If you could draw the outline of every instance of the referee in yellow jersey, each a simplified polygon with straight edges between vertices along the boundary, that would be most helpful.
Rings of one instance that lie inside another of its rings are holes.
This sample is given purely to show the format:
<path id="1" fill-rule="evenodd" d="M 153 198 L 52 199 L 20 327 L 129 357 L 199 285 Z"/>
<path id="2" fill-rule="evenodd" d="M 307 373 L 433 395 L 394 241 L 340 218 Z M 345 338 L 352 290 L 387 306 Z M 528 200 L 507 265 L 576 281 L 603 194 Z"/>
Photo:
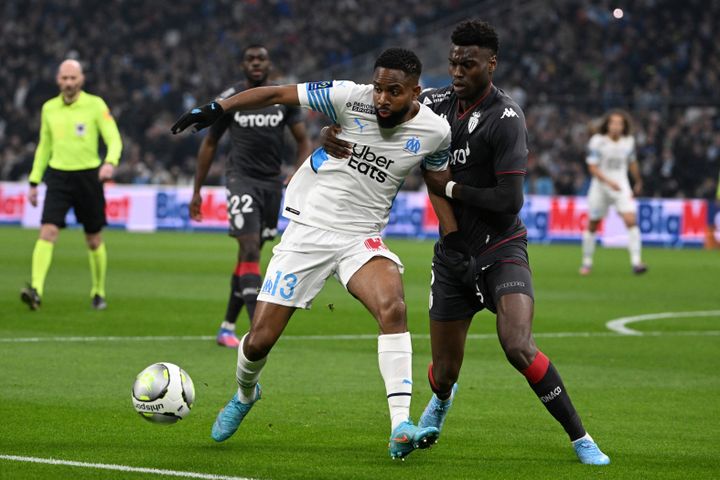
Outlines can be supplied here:
<path id="1" fill-rule="evenodd" d="M 59 235 L 59 230 L 65 227 L 65 217 L 70 207 L 74 209 L 77 220 L 83 224 L 88 249 L 92 284 L 90 295 L 93 308 L 101 310 L 106 308 L 105 280 L 107 263 L 106 249 L 101 236 L 102 228 L 106 225 L 105 202 L 102 182 L 110 179 L 121 155 L 122 141 L 116 124 L 106 104 L 100 97 L 89 94 L 82 90 L 84 76 L 80 63 L 74 60 L 64 60 L 58 68 L 57 80 L 61 93 L 43 104 L 40 137 L 30 177 L 29 202 L 37 207 L 38 192 L 37 185 L 44 180 L 47 187 L 39 235 L 32 255 L 32 274 L 31 283 L 21 290 L 21 299 L 33 310 L 40 308 L 46 276 L 51 264 L 54 245 Z M 103 163 L 98 156 L 98 137 L 100 133 L 108 149 Z"/>

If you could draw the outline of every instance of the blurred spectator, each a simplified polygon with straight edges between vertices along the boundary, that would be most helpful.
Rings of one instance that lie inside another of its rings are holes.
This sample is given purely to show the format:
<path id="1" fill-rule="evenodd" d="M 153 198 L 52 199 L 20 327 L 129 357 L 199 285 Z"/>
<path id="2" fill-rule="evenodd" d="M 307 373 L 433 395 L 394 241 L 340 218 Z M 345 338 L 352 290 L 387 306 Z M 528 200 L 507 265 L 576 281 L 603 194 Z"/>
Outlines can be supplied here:
<path id="1" fill-rule="evenodd" d="M 590 123 L 612 106 L 631 110 L 635 122 L 639 160 L 646 183 L 643 196 L 700 197 L 716 185 L 720 159 L 720 51 L 713 27 L 720 15 L 720 2 L 685 0 L 679 10 L 674 0 L 636 0 L 625 2 L 623 19 L 614 19 L 609 1 L 553 0 L 549 2 L 491 1 L 480 12 L 473 0 L 386 0 L 380 10 L 372 0 L 316 0 L 310 9 L 302 0 L 278 0 L 270 2 L 239 2 L 231 0 L 189 0 L 174 3 L 171 9 L 161 0 L 110 0 L 99 3 L 88 0 L 25 2 L 11 0 L 0 3 L 0 51 L 4 73 L 0 80 L 0 180 L 22 180 L 30 170 L 32 151 L 38 138 L 40 104 L 55 93 L 54 70 L 59 61 L 68 56 L 85 62 L 87 91 L 103 96 L 112 108 L 127 146 L 117 180 L 130 183 L 190 183 L 200 135 L 169 136 L 169 127 L 175 117 L 193 105 L 211 99 L 239 78 L 239 52 L 250 42 L 261 41 L 272 51 L 277 82 L 319 80 L 312 75 L 341 69 L 359 55 L 381 48 L 389 41 L 413 48 L 442 24 L 452 24 L 459 18 L 485 14 L 501 28 L 500 67 L 494 80 L 524 107 L 535 165 L 528 176 L 529 193 L 585 194 L 588 182 L 584 159 Z M 208 181 L 222 183 L 222 164 L 228 145 L 223 145 Z M 312 138 L 327 119 L 311 114 L 309 132 Z M 444 59 L 425 64 L 425 71 L 445 71 Z M 422 183 L 409 178 L 403 188 L 415 188 Z"/>

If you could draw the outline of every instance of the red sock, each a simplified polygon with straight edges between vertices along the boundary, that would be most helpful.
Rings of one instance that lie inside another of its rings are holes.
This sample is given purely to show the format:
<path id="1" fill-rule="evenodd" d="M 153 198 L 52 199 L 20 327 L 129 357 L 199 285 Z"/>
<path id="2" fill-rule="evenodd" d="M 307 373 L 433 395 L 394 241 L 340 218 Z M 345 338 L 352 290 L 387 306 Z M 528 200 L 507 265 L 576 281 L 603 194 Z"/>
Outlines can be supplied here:
<path id="1" fill-rule="evenodd" d="M 546 375 L 549 365 L 549 360 L 542 352 L 538 350 L 534 360 L 527 368 L 521 371 L 521 372 L 528 380 L 532 385 L 538 383 Z"/>
<path id="2" fill-rule="evenodd" d="M 259 262 L 238 262 L 236 266 L 234 274 L 240 276 L 247 274 L 251 274 L 260 275 Z"/>

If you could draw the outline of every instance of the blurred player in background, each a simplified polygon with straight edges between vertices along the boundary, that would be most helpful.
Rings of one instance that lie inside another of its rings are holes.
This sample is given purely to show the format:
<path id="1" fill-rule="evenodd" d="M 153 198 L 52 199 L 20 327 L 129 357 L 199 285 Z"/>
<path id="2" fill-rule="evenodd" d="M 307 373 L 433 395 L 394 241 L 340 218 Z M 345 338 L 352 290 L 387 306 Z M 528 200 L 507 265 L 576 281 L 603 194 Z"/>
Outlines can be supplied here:
<path id="1" fill-rule="evenodd" d="M 467 333 L 474 315 L 485 308 L 495 313 L 498 337 L 508 360 L 527 380 L 530 386 L 551 414 L 565 429 L 581 462 L 595 464 L 609 463 L 609 459 L 586 432 L 555 367 L 537 347 L 532 334 L 534 295 L 527 251 L 527 231 L 518 214 L 523 204 L 523 184 L 527 166 L 527 134 L 523 112 L 509 96 L 492 84 L 492 75 L 497 65 L 498 37 L 493 27 L 479 20 L 460 23 L 453 32 L 449 63 L 452 86 L 424 91 L 419 100 L 449 121 L 452 129 L 450 164 L 453 180 L 446 185 L 445 194 L 451 199 L 459 231 L 450 233 L 436 244 L 432 266 L 430 308 L 430 330 L 433 362 L 429 365 L 428 376 L 433 395 L 418 424 L 441 429 L 453 401 L 463 360 Z M 332 129 L 327 129 L 323 142 L 329 153 L 341 157 L 352 152 L 349 144 L 333 138 Z"/>
<path id="2" fill-rule="evenodd" d="M 58 238 L 60 229 L 65 227 L 65 217 L 70 208 L 74 209 L 77 220 L 83 224 L 89 255 L 92 285 L 90 294 L 92 307 L 99 310 L 107 308 L 105 285 L 107 263 L 106 248 L 100 231 L 106 225 L 105 202 L 102 182 L 110 180 L 121 155 L 122 142 L 116 123 L 102 98 L 83 92 L 84 77 L 81 64 L 75 60 L 64 60 L 59 67 L 56 79 L 61 92 L 58 96 L 47 101 L 42 107 L 40 137 L 29 179 L 30 184 L 29 201 L 35 208 L 38 200 L 38 184 L 44 180 L 47 187 L 41 221 L 39 236 L 32 255 L 32 270 L 31 283 L 21 290 L 21 299 L 33 310 L 38 309 L 41 304 L 45 281 L 52 259 L 54 245 Z M 98 156 L 98 138 L 101 134 L 108 151 L 103 163 Z"/>
<path id="3" fill-rule="evenodd" d="M 281 173 L 284 146 L 285 126 L 289 128 L 297 144 L 298 167 L 311 151 L 300 107 L 277 104 L 248 111 L 226 114 L 212 125 L 199 148 L 193 195 L 189 208 L 191 219 L 202 221 L 202 199 L 200 191 L 216 153 L 221 136 L 229 129 L 231 137 L 231 150 L 226 169 L 226 185 L 229 226 L 229 235 L 236 238 L 238 245 L 237 263 L 231 278 L 231 288 L 224 320 L 221 324 L 216 340 L 219 345 L 237 349 L 239 342 L 235 332 L 237 318 L 243 306 L 247 307 L 248 317 L 252 321 L 261 280 L 259 264 L 262 244 L 275 237 L 282 195 L 283 180 Z M 263 45 L 252 44 L 243 51 L 242 68 L 246 78 L 222 93 L 218 99 L 224 99 L 246 89 L 268 85 L 268 76 L 272 67 L 267 49 Z"/>
<path id="4" fill-rule="evenodd" d="M 237 373 L 238 391 L 219 414 L 211 432 L 216 441 L 226 440 L 235 432 L 246 415 L 260 397 L 258 379 L 270 352 L 297 308 L 309 308 L 328 277 L 334 275 L 374 316 L 379 325 L 378 350 L 379 366 L 385 385 L 391 420 L 389 451 L 392 458 L 403 458 L 417 448 L 424 448 L 433 443 L 440 431 L 434 427 L 420 428 L 412 424 L 409 414 L 412 391 L 412 349 L 401 277 L 402 263 L 384 244 L 380 235 L 388 221 L 391 205 L 403 181 L 414 167 L 421 163 L 436 212 L 445 231 L 456 230 L 449 202 L 439 197 L 450 178 L 447 169 L 450 132 L 448 123 L 417 101 L 421 64 L 414 53 L 404 49 L 388 49 L 375 62 L 373 85 L 359 85 L 349 81 L 328 81 L 253 89 L 192 110 L 179 119 L 172 129 L 174 134 L 192 125 L 197 129 L 210 125 L 226 111 L 248 110 L 274 104 L 299 105 L 322 113 L 343 126 L 343 138 L 353 145 L 351 158 L 334 158 L 321 148 L 316 150 L 297 172 L 288 186 L 283 214 L 291 220 L 269 264 L 249 333 L 243 337 L 238 353 Z"/>
<path id="5" fill-rule="evenodd" d="M 588 229 L 583 232 L 582 243 L 582 264 L 580 270 L 580 275 L 587 275 L 591 273 L 596 242 L 596 234 L 599 224 L 606 215 L 610 206 L 614 206 L 623 219 L 628 230 L 629 240 L 628 247 L 633 274 L 643 274 L 648 270 L 641 260 L 641 234 L 636 222 L 636 204 L 632 193 L 639 195 L 642 191 L 643 185 L 635 151 L 635 140 L 632 134 L 632 128 L 629 114 L 620 110 L 613 110 L 604 117 L 598 133 L 592 136 L 588 145 L 588 155 L 586 161 L 592 178 L 587 198 L 589 214 Z M 631 189 L 628 177 L 628 170 L 633 177 L 634 185 Z"/>

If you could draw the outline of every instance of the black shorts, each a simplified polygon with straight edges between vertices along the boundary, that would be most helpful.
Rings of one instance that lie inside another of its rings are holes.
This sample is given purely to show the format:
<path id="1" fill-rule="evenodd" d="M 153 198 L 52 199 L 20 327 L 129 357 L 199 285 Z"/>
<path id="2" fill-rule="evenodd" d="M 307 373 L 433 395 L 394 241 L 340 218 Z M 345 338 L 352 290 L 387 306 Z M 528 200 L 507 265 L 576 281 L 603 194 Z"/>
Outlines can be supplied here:
<path id="1" fill-rule="evenodd" d="M 272 240 L 277 233 L 277 226 L 282 198 L 282 187 L 259 185 L 250 177 L 236 177 L 230 176 L 227 181 L 227 204 L 229 224 L 229 235 L 235 237 L 248 234 L 256 234 L 260 236 L 261 241 Z"/>
<path id="2" fill-rule="evenodd" d="M 438 259 L 436 254 L 433 259 L 429 316 L 431 320 L 439 321 L 472 318 L 474 314 L 486 308 L 492 312 L 497 314 L 497 304 L 501 296 L 512 293 L 522 293 L 534 298 L 531 273 L 528 259 L 526 238 L 511 241 L 488 253 L 476 256 L 476 267 L 477 281 L 474 287 L 462 283 L 457 275 Z"/>
<path id="3" fill-rule="evenodd" d="M 52 224 L 63 229 L 66 225 L 65 218 L 70 208 L 73 208 L 78 222 L 83 225 L 85 233 L 92 234 L 100 232 L 107 224 L 105 212 L 105 200 L 103 186 L 98 177 L 99 168 L 75 171 L 67 171 L 59 170 L 48 167 L 45 174 L 44 181 L 47 187 L 41 220 L 41 224 Z"/>

